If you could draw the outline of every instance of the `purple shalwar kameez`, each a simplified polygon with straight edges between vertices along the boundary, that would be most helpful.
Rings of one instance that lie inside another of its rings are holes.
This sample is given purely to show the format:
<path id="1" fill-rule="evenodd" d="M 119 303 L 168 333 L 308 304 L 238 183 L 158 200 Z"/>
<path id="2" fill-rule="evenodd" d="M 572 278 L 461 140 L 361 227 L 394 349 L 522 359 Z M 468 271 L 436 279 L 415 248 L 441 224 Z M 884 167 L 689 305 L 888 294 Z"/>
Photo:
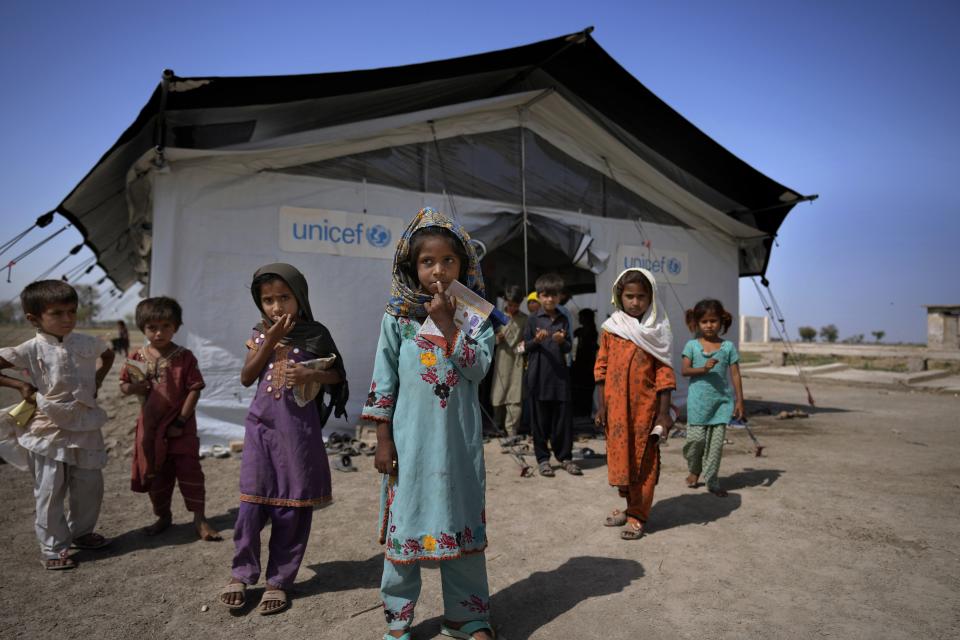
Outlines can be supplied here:
<path id="1" fill-rule="evenodd" d="M 330 354 L 314 354 L 298 347 L 282 344 L 275 347 L 273 356 L 260 374 L 256 393 L 245 422 L 244 448 L 240 474 L 240 507 L 235 529 L 235 551 L 232 576 L 248 585 L 256 584 L 260 576 L 260 532 L 269 520 L 272 524 L 269 546 L 269 557 L 265 577 L 268 584 L 286 590 L 293 584 L 303 558 L 310 531 L 313 507 L 326 505 L 332 500 L 330 470 L 322 435 L 322 425 L 317 403 L 311 402 L 300 408 L 286 382 L 286 369 L 290 364 Z M 246 346 L 256 351 L 264 341 L 264 335 L 256 330 Z"/>

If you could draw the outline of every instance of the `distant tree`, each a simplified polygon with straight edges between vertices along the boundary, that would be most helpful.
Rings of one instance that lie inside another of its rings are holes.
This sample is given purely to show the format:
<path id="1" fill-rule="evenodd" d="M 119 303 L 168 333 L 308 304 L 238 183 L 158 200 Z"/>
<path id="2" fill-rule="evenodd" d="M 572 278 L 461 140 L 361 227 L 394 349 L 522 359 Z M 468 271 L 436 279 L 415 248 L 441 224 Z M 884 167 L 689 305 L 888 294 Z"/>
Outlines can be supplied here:
<path id="1" fill-rule="evenodd" d="M 813 342 L 817 335 L 817 331 L 815 328 L 808 326 L 803 326 L 798 328 L 798 332 L 800 337 L 803 342 Z"/>
<path id="2" fill-rule="evenodd" d="M 863 343 L 865 338 L 864 334 L 856 334 L 846 338 L 842 340 L 843 343 L 850 344 L 859 344 Z"/>
<path id="3" fill-rule="evenodd" d="M 0 306 L 0 323 L 7 324 L 18 322 L 22 319 L 22 312 L 19 303 L 19 299 L 15 302 L 11 301 L 3 302 Z"/>
<path id="4" fill-rule="evenodd" d="M 91 285 L 73 285 L 77 291 L 79 299 L 79 304 L 77 314 L 77 322 L 82 326 L 89 325 L 100 310 L 100 306 L 97 302 L 98 294 L 97 290 Z"/>
<path id="5" fill-rule="evenodd" d="M 839 334 L 838 328 L 833 324 L 831 324 L 821 327 L 819 336 L 820 335 L 821 339 L 825 341 L 830 343 L 834 343 L 837 341 Z"/>
<path id="6" fill-rule="evenodd" d="M 885 331 L 879 330 L 880 331 L 875 331 L 871 332 L 875 339 L 875 342 L 880 343 L 884 337 L 885 335 Z"/>

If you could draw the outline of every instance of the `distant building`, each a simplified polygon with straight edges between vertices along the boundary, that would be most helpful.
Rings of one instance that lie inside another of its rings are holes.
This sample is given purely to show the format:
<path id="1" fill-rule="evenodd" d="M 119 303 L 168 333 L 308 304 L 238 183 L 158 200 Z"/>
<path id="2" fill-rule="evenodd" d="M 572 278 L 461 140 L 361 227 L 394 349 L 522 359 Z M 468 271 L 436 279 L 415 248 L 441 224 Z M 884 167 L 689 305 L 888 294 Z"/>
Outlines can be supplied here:
<path id="1" fill-rule="evenodd" d="M 928 348 L 960 350 L 960 305 L 924 305 L 927 310 L 927 317 L 928 333 L 927 344 Z"/>
<path id="2" fill-rule="evenodd" d="M 770 341 L 770 337 L 769 316 L 752 316 L 740 315 L 740 341 L 752 343 L 766 343 Z"/>

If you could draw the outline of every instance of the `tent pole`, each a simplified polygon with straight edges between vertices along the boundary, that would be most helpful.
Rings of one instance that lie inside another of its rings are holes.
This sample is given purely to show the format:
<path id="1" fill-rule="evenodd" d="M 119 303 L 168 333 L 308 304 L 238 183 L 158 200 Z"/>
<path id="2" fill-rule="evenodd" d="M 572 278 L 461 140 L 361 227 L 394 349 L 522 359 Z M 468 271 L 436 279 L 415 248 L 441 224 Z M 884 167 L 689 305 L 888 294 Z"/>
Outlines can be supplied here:
<path id="1" fill-rule="evenodd" d="M 528 253 L 528 216 L 526 200 L 526 181 L 525 168 L 526 164 L 525 151 L 524 120 L 524 108 L 518 109 L 519 115 L 519 122 L 521 174 L 521 196 L 523 243 L 524 277 L 524 291 L 530 292 L 529 276 Z"/>

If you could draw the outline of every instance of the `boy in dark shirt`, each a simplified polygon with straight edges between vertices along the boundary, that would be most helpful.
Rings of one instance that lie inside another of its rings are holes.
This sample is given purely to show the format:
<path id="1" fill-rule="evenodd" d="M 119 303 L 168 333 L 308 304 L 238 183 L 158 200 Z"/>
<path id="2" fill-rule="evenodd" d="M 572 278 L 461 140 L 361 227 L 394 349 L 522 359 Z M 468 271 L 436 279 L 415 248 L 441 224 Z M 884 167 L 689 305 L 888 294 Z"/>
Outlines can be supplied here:
<path id="1" fill-rule="evenodd" d="M 542 476 L 553 477 L 554 472 L 549 462 L 550 450 L 566 471 L 572 475 L 582 475 L 582 471 L 572 460 L 572 421 L 569 371 L 564 356 L 571 351 L 572 343 L 568 321 L 558 308 L 559 297 L 564 287 L 563 279 L 558 274 L 545 274 L 536 280 L 535 287 L 541 308 L 529 318 L 524 331 L 524 347 L 528 362 L 526 381 L 532 412 L 531 428 L 539 471 Z"/>

